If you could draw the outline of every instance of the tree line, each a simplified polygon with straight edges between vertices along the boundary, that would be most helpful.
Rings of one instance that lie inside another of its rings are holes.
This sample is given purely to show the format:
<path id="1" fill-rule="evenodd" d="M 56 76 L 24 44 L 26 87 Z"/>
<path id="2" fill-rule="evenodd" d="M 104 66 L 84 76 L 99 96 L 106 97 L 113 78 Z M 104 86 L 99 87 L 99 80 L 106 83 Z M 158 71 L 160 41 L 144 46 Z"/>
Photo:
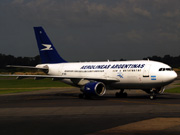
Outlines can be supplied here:
<path id="1" fill-rule="evenodd" d="M 34 57 L 17 57 L 10 55 L 0 54 L 0 68 L 3 69 L 7 66 L 5 65 L 19 65 L 30 66 L 34 66 L 42 62 L 41 61 L 41 60 L 39 55 L 38 55 Z M 180 56 L 174 57 L 169 55 L 165 55 L 164 57 L 155 56 L 144 58 L 142 59 L 147 60 L 147 59 L 152 60 L 162 62 L 167 64 L 174 68 L 179 68 L 180 66 Z M 120 59 L 121 61 L 125 59 Z"/>
<path id="2" fill-rule="evenodd" d="M 163 57 L 155 56 L 144 58 L 144 60 L 148 60 L 146 59 L 157 61 L 162 62 L 169 65 L 174 68 L 180 68 L 180 55 L 176 57 L 170 56 L 171 55 L 166 55 Z"/>
<path id="3" fill-rule="evenodd" d="M 34 57 L 17 57 L 10 55 L 0 54 L 0 68 L 3 69 L 8 65 L 19 65 L 30 66 L 34 66 L 40 63 L 40 56 L 38 55 Z"/>

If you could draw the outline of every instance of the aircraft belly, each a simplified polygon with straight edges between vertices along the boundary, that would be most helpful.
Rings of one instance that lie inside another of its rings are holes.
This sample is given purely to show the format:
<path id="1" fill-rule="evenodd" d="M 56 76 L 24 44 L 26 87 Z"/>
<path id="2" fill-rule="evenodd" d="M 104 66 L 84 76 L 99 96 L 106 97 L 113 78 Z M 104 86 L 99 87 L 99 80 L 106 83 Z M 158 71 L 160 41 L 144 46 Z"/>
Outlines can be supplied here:
<path id="1" fill-rule="evenodd" d="M 111 83 L 113 84 L 109 85 L 109 89 L 150 89 L 164 86 L 167 84 L 157 83 L 129 83 L 115 82 L 116 83 Z"/>

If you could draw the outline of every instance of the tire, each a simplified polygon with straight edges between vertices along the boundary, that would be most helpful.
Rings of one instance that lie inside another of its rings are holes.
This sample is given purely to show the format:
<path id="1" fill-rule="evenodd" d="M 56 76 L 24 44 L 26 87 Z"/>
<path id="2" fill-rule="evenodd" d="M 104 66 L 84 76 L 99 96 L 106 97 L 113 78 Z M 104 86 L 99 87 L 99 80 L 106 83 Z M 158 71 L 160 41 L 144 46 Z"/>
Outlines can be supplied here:
<path id="1" fill-rule="evenodd" d="M 156 95 L 150 95 L 150 100 L 152 100 L 156 99 Z"/>
<path id="2" fill-rule="evenodd" d="M 116 92 L 115 96 L 118 98 L 120 98 L 120 93 L 118 92 Z"/>
<path id="3" fill-rule="evenodd" d="M 115 96 L 118 98 L 126 98 L 127 97 L 127 93 L 125 92 L 126 93 L 122 93 L 116 92 Z"/>
<path id="4" fill-rule="evenodd" d="M 125 99 L 127 97 L 127 93 L 123 93 L 122 97 L 123 96 Z"/>
<path id="5" fill-rule="evenodd" d="M 79 99 L 83 99 L 84 98 L 84 94 L 79 94 Z"/>

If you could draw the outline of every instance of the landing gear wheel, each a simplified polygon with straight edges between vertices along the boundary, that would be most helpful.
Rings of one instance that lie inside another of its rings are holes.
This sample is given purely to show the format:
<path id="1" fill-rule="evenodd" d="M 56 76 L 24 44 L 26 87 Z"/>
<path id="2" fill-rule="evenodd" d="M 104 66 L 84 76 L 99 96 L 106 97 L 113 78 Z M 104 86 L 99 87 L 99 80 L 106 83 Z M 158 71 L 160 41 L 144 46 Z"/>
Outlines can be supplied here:
<path id="1" fill-rule="evenodd" d="M 116 92 L 115 96 L 118 98 L 126 98 L 127 97 L 127 93 Z"/>
<path id="2" fill-rule="evenodd" d="M 92 96 L 88 95 L 83 93 L 84 94 L 79 94 L 79 99 L 92 99 Z"/>
<path id="3" fill-rule="evenodd" d="M 84 94 L 84 99 L 92 99 L 92 96 L 90 95 Z"/>
<path id="4" fill-rule="evenodd" d="M 123 97 L 126 98 L 127 97 L 127 93 L 125 93 L 127 92 L 123 93 Z"/>
<path id="5" fill-rule="evenodd" d="M 120 97 L 120 93 L 118 92 L 117 91 L 115 95 L 118 99 Z"/>
<path id="6" fill-rule="evenodd" d="M 150 94 L 150 100 L 152 100 L 156 99 L 156 95 L 152 94 L 151 96 Z"/>
<path id="7" fill-rule="evenodd" d="M 79 94 L 79 99 L 82 99 L 86 96 L 84 94 Z"/>

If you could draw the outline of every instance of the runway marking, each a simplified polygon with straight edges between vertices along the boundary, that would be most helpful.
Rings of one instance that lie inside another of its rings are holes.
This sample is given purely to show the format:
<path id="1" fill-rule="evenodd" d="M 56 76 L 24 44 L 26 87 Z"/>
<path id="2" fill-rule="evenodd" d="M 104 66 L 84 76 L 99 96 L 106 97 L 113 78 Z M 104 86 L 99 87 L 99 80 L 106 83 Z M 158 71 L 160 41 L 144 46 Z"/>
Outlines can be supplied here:
<path id="1" fill-rule="evenodd" d="M 180 118 L 153 118 L 155 119 L 151 119 L 137 122 L 128 124 L 121 126 L 116 127 L 104 130 L 96 132 L 97 133 L 87 134 L 90 135 L 124 135 L 143 134 L 150 135 L 154 134 L 163 135 L 171 134 L 175 135 L 175 134 L 179 135 L 180 133 Z"/>

